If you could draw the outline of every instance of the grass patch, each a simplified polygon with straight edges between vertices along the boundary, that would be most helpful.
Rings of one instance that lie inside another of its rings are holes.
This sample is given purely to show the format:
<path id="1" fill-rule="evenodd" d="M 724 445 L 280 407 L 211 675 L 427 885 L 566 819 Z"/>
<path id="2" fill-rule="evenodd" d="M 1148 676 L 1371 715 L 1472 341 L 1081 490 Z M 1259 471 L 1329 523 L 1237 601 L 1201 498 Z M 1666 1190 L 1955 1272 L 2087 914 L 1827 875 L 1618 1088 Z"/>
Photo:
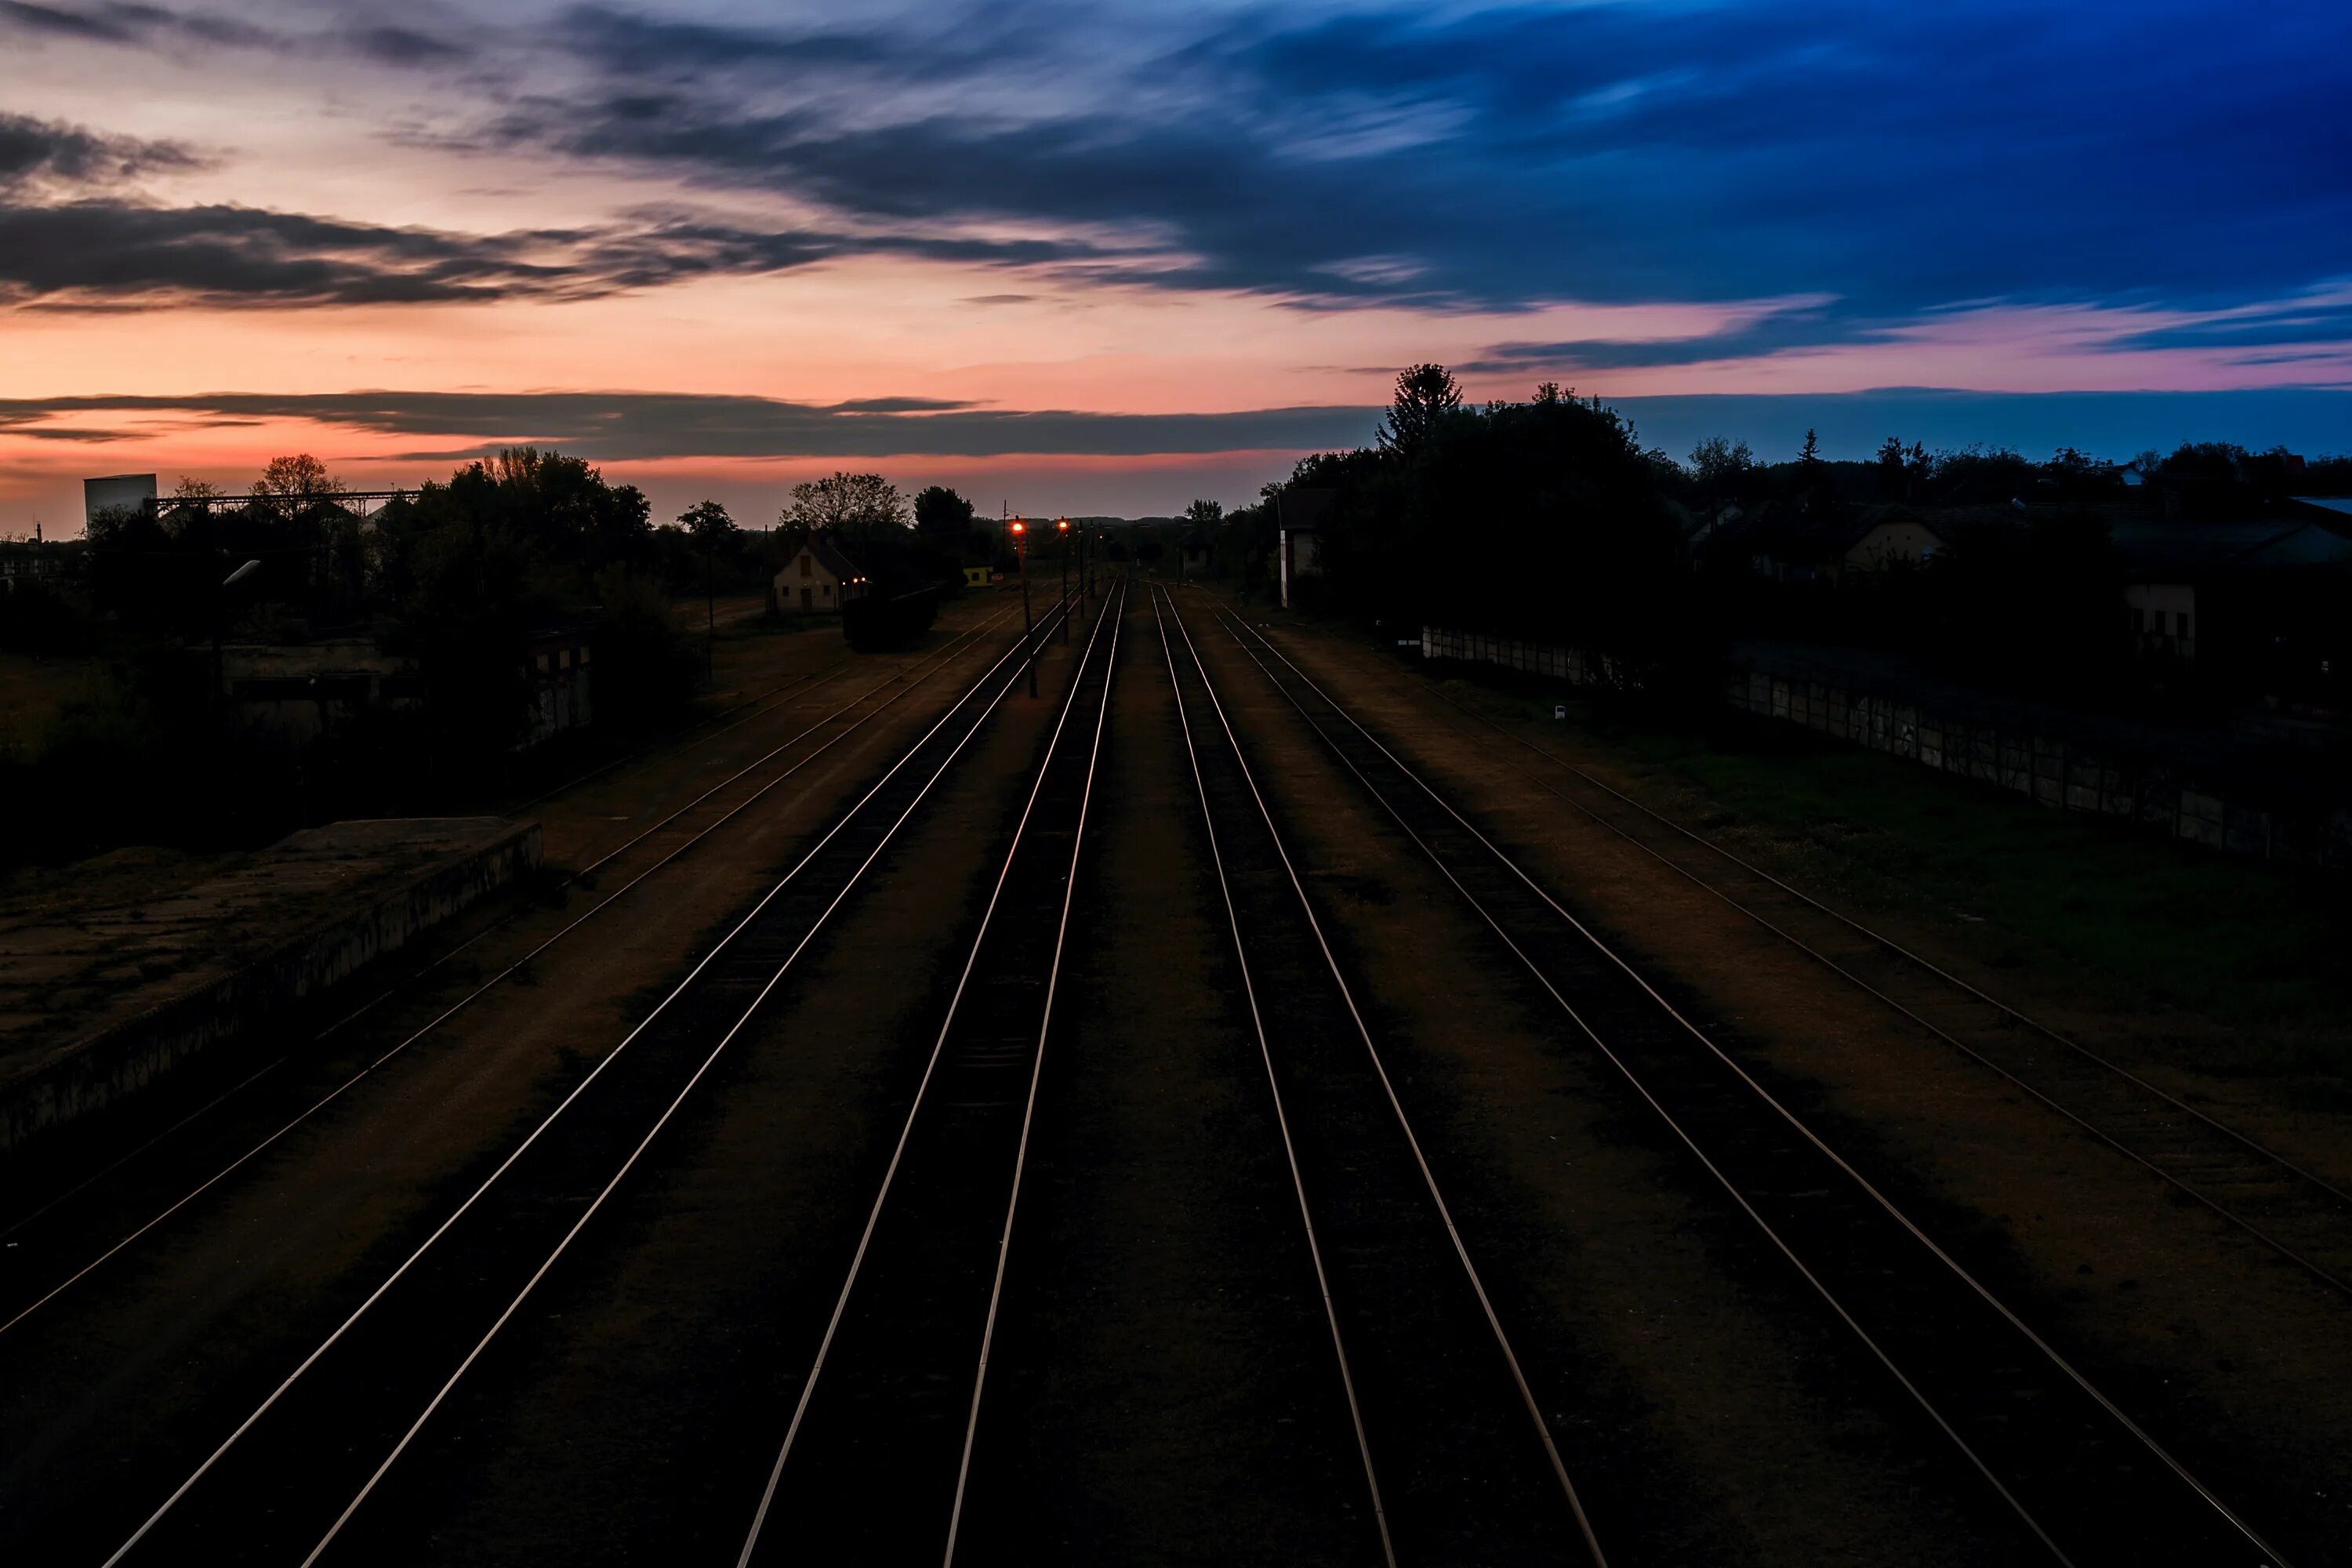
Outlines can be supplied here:
<path id="1" fill-rule="evenodd" d="M 2352 996 L 2352 968 L 2341 963 L 2343 879 L 2175 842 L 2130 824 L 2042 806 L 1994 785 L 1939 774 L 1898 758 L 1840 744 L 1793 727 L 1728 713 L 1676 722 L 1598 701 L 1573 701 L 1568 723 L 1585 740 L 1626 760 L 1633 771 L 1679 801 L 1677 816 L 1738 852 L 1764 851 L 1766 866 L 1840 908 L 1911 912 L 1937 920 L 1979 960 L 1999 968 L 2098 972 L 2124 994 L 2242 1026 L 2337 1031 Z M 2339 1068 L 2336 1047 L 2278 1039 L 2241 1066 L 2257 1070 Z M 1506 691 L 1480 683 L 1481 704 L 1549 726 L 1553 692 Z"/>

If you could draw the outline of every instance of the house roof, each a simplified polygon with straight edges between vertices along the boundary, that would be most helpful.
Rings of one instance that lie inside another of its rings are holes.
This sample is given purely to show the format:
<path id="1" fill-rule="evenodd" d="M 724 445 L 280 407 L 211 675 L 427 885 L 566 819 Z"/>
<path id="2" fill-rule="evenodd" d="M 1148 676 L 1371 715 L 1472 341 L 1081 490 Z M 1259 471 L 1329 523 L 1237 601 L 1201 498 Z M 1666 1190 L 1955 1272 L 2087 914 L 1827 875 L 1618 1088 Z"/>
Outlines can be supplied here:
<path id="1" fill-rule="evenodd" d="M 1822 562 L 1843 557 L 1881 526 L 1906 523 L 1916 525 L 1941 542 L 1948 540 L 1946 516 L 1899 503 L 1874 504 L 1841 514 L 1802 511 L 1793 506 L 1768 503 L 1748 518 L 1726 517 L 1720 528 L 1725 536 L 1741 539 L 1749 551 L 1786 562 Z"/>
<path id="2" fill-rule="evenodd" d="M 828 531 L 812 532 L 803 547 L 814 555 L 818 563 L 837 577 L 845 581 L 859 575 L 862 571 L 852 559 L 834 542 Z"/>
<path id="3" fill-rule="evenodd" d="M 2138 582 L 2197 577 L 2242 568 L 2290 536 L 2315 527 L 2312 524 L 2274 521 L 2263 521 L 2181 523 L 2147 521 L 2119 524 L 2111 531 L 2114 543 L 2124 561 L 2128 577 Z"/>

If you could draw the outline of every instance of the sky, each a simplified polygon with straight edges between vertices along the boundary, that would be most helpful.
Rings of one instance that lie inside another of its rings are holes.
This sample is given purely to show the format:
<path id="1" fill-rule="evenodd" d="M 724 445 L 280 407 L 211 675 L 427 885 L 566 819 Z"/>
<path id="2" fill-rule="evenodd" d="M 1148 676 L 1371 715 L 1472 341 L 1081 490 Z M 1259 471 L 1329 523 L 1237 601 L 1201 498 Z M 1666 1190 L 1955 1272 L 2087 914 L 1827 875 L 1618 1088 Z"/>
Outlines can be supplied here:
<path id="1" fill-rule="evenodd" d="M 240 487 L 275 453 L 311 450 L 357 487 L 412 485 L 507 444 L 557 445 L 647 490 L 662 517 L 710 495 L 752 526 L 771 520 L 793 482 L 846 466 L 962 489 L 988 511 L 1162 514 L 1198 496 L 1241 503 L 1307 450 L 1368 443 L 1400 366 L 1446 363 L 1475 398 L 1524 398 L 1543 380 L 1609 399 L 1670 453 L 1719 432 L 1780 458 L 1817 427 L 1828 455 L 1864 457 L 1885 437 L 2129 455 L 2194 437 L 2352 452 L 2352 5 L 2191 3 L 1609 3 L 1389 5 L 1367 0 L 983 0 L 978 4 L 232 4 L 0 0 L 0 534 L 78 530 L 82 477 L 151 470 Z"/>

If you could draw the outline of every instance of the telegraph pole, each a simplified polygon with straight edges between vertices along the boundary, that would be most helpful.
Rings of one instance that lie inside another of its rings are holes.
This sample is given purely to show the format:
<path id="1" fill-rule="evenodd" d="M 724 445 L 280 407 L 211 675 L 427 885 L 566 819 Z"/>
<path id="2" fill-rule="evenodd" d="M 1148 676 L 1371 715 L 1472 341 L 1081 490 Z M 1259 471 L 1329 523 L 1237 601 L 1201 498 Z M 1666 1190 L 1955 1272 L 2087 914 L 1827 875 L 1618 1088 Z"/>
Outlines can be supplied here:
<path id="1" fill-rule="evenodd" d="M 1063 615 L 1060 630 L 1061 639 L 1066 644 L 1069 637 L 1070 607 L 1069 597 L 1069 568 L 1070 524 L 1067 518 L 1057 520 L 1056 528 L 1059 537 L 1061 574 L 1061 597 Z"/>
<path id="2" fill-rule="evenodd" d="M 1037 696 L 1036 656 L 1031 603 L 1025 572 L 1025 524 L 1023 519 L 1011 519 L 1009 525 L 1015 547 L 1017 570 L 1021 584 L 1024 620 L 1024 650 L 1027 665 L 1029 695 L 1034 699 Z"/>

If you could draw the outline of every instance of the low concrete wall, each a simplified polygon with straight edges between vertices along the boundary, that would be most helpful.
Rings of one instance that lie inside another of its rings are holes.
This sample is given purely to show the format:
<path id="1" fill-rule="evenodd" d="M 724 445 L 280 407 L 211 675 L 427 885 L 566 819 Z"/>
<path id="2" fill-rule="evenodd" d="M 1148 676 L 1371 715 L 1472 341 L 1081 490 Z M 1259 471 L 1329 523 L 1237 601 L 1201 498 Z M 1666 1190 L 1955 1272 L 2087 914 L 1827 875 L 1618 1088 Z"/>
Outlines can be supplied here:
<path id="1" fill-rule="evenodd" d="M 179 1064 L 217 1043 L 262 1026 L 537 868 L 541 860 L 541 829 L 536 822 L 520 825 L 479 848 L 444 859 L 383 895 L 322 927 L 291 938 L 228 974 L 74 1043 L 40 1068 L 0 1089 L 0 1153 L 11 1152 L 34 1136 L 147 1087 Z"/>
<path id="2" fill-rule="evenodd" d="M 2089 812 L 2136 820 L 2180 838 L 2238 853 L 2318 867 L 2352 868 L 2352 805 L 2292 807 L 2263 800 L 2164 759 L 2113 754 L 2072 737 L 1857 689 L 1836 679 L 1731 664 L 1724 671 L 1723 696 L 1728 704 L 1747 713 L 1798 725 L 1946 772 L 2009 788 L 2057 809 Z M 1621 688 L 1640 683 L 1614 660 L 1568 647 L 1426 627 L 1421 642 L 1423 657 L 1487 663 L 1588 686 Z"/>

